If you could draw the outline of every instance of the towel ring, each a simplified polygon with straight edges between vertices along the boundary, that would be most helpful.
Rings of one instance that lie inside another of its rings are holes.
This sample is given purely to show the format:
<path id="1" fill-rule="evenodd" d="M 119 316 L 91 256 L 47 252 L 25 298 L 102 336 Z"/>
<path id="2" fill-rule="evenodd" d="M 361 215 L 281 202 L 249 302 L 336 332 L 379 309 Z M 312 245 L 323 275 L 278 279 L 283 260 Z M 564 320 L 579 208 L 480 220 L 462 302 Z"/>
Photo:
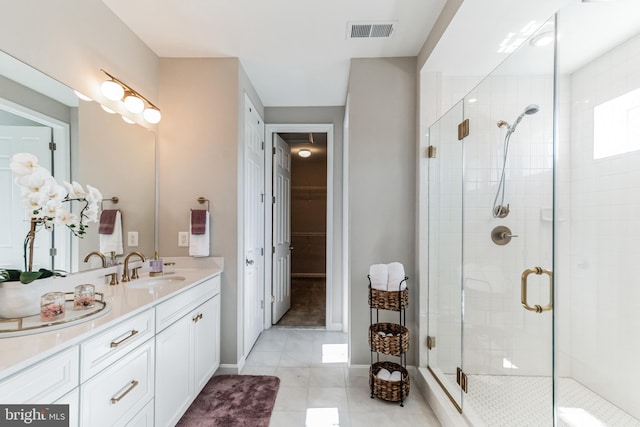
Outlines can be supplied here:
<path id="1" fill-rule="evenodd" d="M 103 202 L 110 202 L 116 204 L 119 202 L 119 198 L 116 196 L 114 196 L 110 198 L 105 198 L 101 200 L 100 205 L 100 210 L 103 210 Z"/>
<path id="2" fill-rule="evenodd" d="M 211 210 L 210 209 L 210 203 L 209 199 L 205 198 L 201 196 L 196 199 L 199 202 L 197 203 L 204 204 L 206 201 L 207 205 L 207 211 Z"/>

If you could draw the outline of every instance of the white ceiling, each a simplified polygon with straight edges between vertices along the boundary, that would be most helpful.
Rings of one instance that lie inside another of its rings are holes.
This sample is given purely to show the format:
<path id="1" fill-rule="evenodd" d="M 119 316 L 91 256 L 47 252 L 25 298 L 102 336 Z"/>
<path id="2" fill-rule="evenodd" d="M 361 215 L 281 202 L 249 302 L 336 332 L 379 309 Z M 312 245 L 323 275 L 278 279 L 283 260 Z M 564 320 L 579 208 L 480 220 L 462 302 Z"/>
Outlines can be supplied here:
<path id="1" fill-rule="evenodd" d="M 110 9 L 160 57 L 238 57 L 265 106 L 332 106 L 345 104 L 350 62 L 350 58 L 391 57 L 416 56 L 447 0 L 186 0 L 102 0 Z M 392 38 L 347 39 L 348 22 L 377 22 L 397 21 Z"/>

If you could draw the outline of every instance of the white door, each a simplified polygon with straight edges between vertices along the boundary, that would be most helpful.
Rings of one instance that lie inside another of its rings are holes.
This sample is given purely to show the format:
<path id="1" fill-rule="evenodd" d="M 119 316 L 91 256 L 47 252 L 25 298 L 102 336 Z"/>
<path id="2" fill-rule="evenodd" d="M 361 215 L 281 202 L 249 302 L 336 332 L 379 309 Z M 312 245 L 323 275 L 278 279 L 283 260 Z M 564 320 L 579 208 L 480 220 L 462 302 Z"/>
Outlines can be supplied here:
<path id="1" fill-rule="evenodd" d="M 244 238 L 244 323 L 244 355 L 248 354 L 263 329 L 264 321 L 264 210 L 264 122 L 247 96 L 245 95 L 245 177 Z"/>
<path id="2" fill-rule="evenodd" d="M 49 146 L 52 130 L 45 126 L 0 126 L 0 192 L 3 196 L 3 200 L 0 204 L 0 223 L 9 225 L 7 233 L 0 234 L 0 267 L 19 269 L 24 269 L 24 262 L 18 254 L 22 254 L 23 250 L 24 239 L 30 228 L 29 218 L 22 200 L 22 196 L 19 188 L 16 184 L 10 166 L 10 159 L 15 153 L 26 152 L 37 155 L 40 165 L 51 171 L 51 162 L 52 156 Z M 40 230 L 36 236 L 34 247 L 34 270 L 41 268 L 51 268 L 49 249 L 52 247 L 51 240 L 51 232 Z"/>
<path id="3" fill-rule="evenodd" d="M 272 323 L 276 324 L 289 309 L 291 305 L 291 285 L 290 281 L 291 261 L 290 212 L 291 168 L 291 159 L 290 148 L 286 142 L 276 134 L 274 134 L 273 177 L 273 190 L 274 194 L 273 213 L 273 242 L 275 249 L 272 262 L 273 268 L 272 293 L 273 297 L 272 316 Z"/>

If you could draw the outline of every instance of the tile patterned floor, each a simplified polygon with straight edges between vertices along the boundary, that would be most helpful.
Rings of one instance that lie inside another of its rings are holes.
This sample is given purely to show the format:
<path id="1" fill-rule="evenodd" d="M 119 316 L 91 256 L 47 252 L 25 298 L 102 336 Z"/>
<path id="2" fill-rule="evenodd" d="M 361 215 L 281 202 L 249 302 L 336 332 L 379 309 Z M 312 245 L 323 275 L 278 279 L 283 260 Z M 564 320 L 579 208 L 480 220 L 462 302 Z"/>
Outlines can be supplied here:
<path id="1" fill-rule="evenodd" d="M 529 426 L 536 427 L 551 426 L 552 401 L 551 390 L 551 378 L 543 377 L 511 376 L 469 375 L 469 393 L 465 395 L 465 403 L 471 406 L 480 418 L 487 426 L 496 427 Z M 640 427 L 640 422 L 609 402 L 571 378 L 560 378 L 558 387 L 559 415 L 558 426 L 563 427 Z"/>
<path id="2" fill-rule="evenodd" d="M 305 329 L 274 328 L 263 332 L 249 356 L 241 374 L 254 375 L 276 375 L 282 380 L 271 419 L 271 427 L 321 427 L 329 426 L 352 427 L 435 427 L 440 425 L 432 410 L 417 390 L 413 389 L 402 408 L 398 404 L 370 398 L 368 383 L 368 369 L 356 368 L 347 368 L 346 359 L 347 334 L 317 329 Z"/>

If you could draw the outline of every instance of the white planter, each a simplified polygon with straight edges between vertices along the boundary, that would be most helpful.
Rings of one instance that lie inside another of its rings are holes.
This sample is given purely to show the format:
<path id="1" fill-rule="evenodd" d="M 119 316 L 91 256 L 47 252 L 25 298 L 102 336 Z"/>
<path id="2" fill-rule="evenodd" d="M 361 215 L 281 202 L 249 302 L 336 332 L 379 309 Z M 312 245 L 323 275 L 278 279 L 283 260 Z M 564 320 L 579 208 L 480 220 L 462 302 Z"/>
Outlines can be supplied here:
<path id="1" fill-rule="evenodd" d="M 19 282 L 4 282 L 0 283 L 0 318 L 19 318 L 31 316 L 39 314 L 40 310 L 40 298 L 44 293 L 48 292 L 49 284 L 47 280 L 41 281 L 36 280 L 26 285 Z"/>

